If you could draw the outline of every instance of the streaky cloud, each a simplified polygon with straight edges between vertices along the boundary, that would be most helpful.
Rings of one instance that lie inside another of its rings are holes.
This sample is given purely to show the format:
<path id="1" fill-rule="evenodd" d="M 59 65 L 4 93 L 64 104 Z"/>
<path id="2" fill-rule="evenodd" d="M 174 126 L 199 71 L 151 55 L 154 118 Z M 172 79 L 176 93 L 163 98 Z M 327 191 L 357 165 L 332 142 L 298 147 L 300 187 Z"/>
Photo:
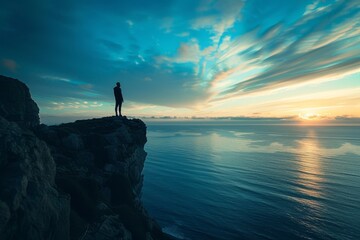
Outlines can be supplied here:
<path id="1" fill-rule="evenodd" d="M 320 11 L 307 14 L 301 19 L 291 28 L 287 29 L 283 28 L 281 23 L 277 23 L 265 31 L 265 33 L 257 37 L 258 28 L 251 31 L 235 40 L 224 53 L 221 54 L 216 66 L 225 66 L 225 72 L 231 72 L 231 69 L 237 69 L 233 72 L 239 72 L 238 66 L 255 64 L 262 67 L 262 71 L 255 75 L 248 78 L 241 78 L 233 79 L 233 84 L 224 91 L 219 92 L 216 98 L 225 98 L 240 94 L 267 89 L 274 89 L 288 85 L 311 81 L 336 74 L 340 76 L 349 73 L 360 71 L 360 35 L 355 33 L 360 32 L 360 27 L 356 19 L 360 17 L 359 6 L 354 5 L 354 1 L 341 1 Z M 212 79 L 218 83 L 222 81 L 226 81 L 230 76 L 226 76 L 220 80 L 219 77 Z M 244 62 L 239 63 L 231 60 L 236 56 L 240 56 Z M 217 71 L 217 76 L 222 75 L 224 71 Z"/>

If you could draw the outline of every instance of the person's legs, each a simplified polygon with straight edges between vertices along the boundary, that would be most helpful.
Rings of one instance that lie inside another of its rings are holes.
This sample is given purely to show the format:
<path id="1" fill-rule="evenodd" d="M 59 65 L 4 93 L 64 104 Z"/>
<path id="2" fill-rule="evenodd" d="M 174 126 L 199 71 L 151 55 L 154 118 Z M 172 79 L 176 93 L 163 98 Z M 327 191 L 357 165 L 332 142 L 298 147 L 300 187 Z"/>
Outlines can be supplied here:
<path id="1" fill-rule="evenodd" d="M 115 113 L 117 117 L 118 115 L 117 109 L 119 106 L 119 102 L 116 102 L 115 107 Z M 119 108 L 121 109 L 121 107 Z M 121 111 L 122 110 L 120 110 L 120 111 Z M 121 115 L 121 114 L 120 113 L 120 115 Z"/>
<path id="2" fill-rule="evenodd" d="M 122 105 L 121 101 L 118 105 L 119 105 L 119 115 L 121 118 L 122 114 L 121 111 Z"/>

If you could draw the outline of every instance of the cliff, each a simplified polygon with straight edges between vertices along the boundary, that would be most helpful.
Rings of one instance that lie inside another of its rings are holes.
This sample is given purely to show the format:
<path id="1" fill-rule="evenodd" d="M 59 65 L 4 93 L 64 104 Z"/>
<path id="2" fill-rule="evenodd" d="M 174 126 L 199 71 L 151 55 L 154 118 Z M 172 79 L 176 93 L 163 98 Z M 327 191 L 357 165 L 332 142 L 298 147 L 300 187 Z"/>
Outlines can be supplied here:
<path id="1" fill-rule="evenodd" d="M 29 127 L 33 127 L 39 125 L 39 109 L 37 105 L 33 100 L 30 95 L 28 87 L 23 83 L 15 79 L 10 78 L 0 75 L 0 115 L 10 121 L 15 122 L 21 126 Z"/>
<path id="2" fill-rule="evenodd" d="M 31 99 L 28 89 L 24 84 L 16 80 L 0 76 L 0 88 L 2 92 L 7 92 L 9 96 L 12 90 L 16 96 L 16 103 L 6 98 L 0 97 L 0 239 L 20 239 L 53 240 L 80 239 L 84 240 L 101 239 L 168 239 L 156 222 L 149 217 L 141 202 L 141 192 L 143 180 L 142 172 L 146 155 L 144 148 L 146 141 L 146 127 L 142 120 L 111 117 L 88 120 L 83 120 L 57 126 L 38 125 L 38 109 L 35 102 Z M 10 110 L 13 103 L 17 111 Z M 32 112 L 25 108 L 30 104 Z"/>
<path id="3" fill-rule="evenodd" d="M 69 201 L 70 197 L 57 191 L 54 183 L 56 171 L 55 163 L 46 144 L 40 140 L 29 130 L 25 130 L 21 128 L 15 123 L 6 120 L 0 116 L 0 239 L 68 239 L 69 231 L 69 225 L 70 203 Z"/>

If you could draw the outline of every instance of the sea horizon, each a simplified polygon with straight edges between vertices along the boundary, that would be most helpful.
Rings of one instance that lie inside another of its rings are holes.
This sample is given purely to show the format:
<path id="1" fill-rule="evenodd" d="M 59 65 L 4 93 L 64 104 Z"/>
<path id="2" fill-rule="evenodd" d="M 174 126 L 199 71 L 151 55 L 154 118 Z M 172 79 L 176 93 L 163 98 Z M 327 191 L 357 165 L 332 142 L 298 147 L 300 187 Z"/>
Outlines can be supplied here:
<path id="1" fill-rule="evenodd" d="M 285 117 L 281 118 L 271 117 L 240 117 L 236 116 L 218 117 L 174 117 L 162 116 L 158 117 L 146 116 L 129 116 L 123 115 L 130 119 L 140 119 L 146 123 L 155 124 L 179 123 L 204 124 L 233 124 L 256 125 L 284 125 L 307 126 L 360 126 L 360 118 L 356 117 L 339 117 L 336 119 L 318 120 L 310 121 L 306 121 L 292 117 Z M 42 124 L 51 125 L 56 125 L 68 123 L 73 122 L 79 120 L 84 120 L 97 118 L 110 117 L 115 117 L 114 115 L 88 116 L 49 116 L 40 114 L 40 120 Z"/>

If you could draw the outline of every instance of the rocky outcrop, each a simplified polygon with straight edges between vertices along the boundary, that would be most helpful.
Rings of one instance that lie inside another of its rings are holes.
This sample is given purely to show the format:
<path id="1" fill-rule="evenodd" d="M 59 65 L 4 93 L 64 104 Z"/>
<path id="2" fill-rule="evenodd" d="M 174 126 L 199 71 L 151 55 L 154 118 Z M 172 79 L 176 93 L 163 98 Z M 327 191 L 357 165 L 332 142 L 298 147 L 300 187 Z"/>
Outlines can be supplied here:
<path id="1" fill-rule="evenodd" d="M 149 216 L 143 207 L 140 199 L 143 180 L 142 172 L 146 155 L 144 148 L 146 141 L 146 127 L 142 120 L 112 117 L 80 121 L 56 126 L 37 125 L 36 118 L 32 115 L 38 115 L 35 107 L 33 113 L 29 113 L 19 105 L 25 105 L 32 101 L 28 92 L 27 97 L 21 98 L 23 102 L 18 99 L 17 115 L 10 112 L 11 103 L 1 100 L 0 129 L 0 239 L 60 239 L 80 239 L 84 240 L 107 239 L 142 239 L 147 240 L 154 239 L 169 239 L 162 232 L 160 227 Z M 15 79 L 13 83 L 6 83 L 11 89 L 1 91 L 8 92 L 23 89 L 23 84 Z"/>
<path id="2" fill-rule="evenodd" d="M 140 201 L 141 191 L 143 180 L 142 171 L 146 155 L 144 148 L 146 141 L 146 126 L 142 121 L 137 119 L 129 120 L 125 118 L 109 117 L 99 119 L 83 120 L 57 126 L 41 126 L 36 134 L 47 143 L 57 164 L 57 170 L 56 183 L 59 189 L 71 196 L 71 239 L 116 239 L 115 235 L 122 239 L 156 239 L 163 238 L 160 228 L 149 218 Z"/>
<path id="3" fill-rule="evenodd" d="M 66 239 L 69 234 L 70 199 L 68 195 L 59 193 L 55 188 L 54 182 L 56 171 L 55 163 L 46 144 L 38 139 L 31 131 L 20 128 L 16 123 L 11 123 L 0 116 L 0 215 L 0 239 L 24 239 L 43 240 L 52 239 L 57 240 Z"/>
<path id="4" fill-rule="evenodd" d="M 0 116 L 1 116 L 9 121 L 18 123 L 20 126 L 29 127 L 34 127 L 39 125 L 39 109 L 36 103 L 32 99 L 28 87 L 23 83 L 15 79 L 3 76 L 0 75 Z"/>

